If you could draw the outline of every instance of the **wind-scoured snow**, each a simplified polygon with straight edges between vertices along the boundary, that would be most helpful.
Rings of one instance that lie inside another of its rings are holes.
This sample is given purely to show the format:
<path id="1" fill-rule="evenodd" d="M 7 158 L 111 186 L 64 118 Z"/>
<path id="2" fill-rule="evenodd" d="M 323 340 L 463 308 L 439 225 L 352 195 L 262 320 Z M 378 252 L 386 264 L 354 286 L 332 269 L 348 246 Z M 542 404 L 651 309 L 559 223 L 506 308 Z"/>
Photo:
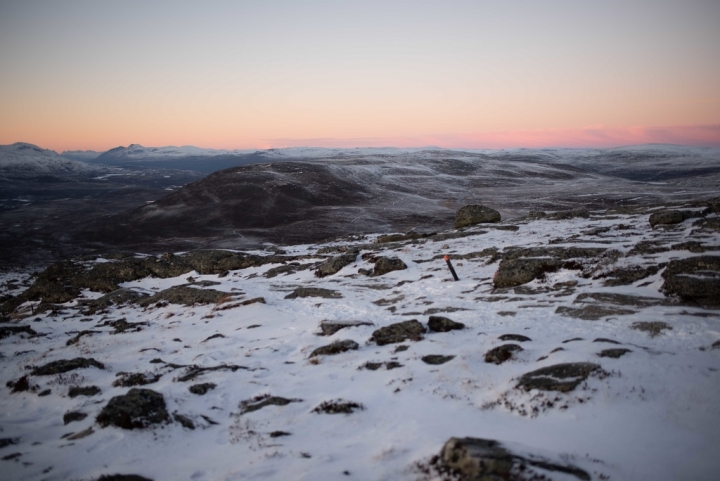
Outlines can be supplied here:
<path id="1" fill-rule="evenodd" d="M 150 479 L 236 480 L 293 479 L 432 480 L 417 467 L 435 455 L 450 437 L 481 437 L 552 454 L 590 473 L 592 479 L 633 480 L 715 480 L 720 469 L 720 348 L 720 310 L 681 303 L 661 293 L 663 267 L 668 261 L 702 255 L 720 255 L 720 233 L 698 229 L 693 218 L 666 228 L 650 229 L 648 215 L 594 212 L 587 218 L 521 220 L 514 231 L 479 226 L 453 236 L 377 245 L 373 235 L 325 244 L 282 247 L 291 255 L 310 256 L 296 263 L 274 264 L 231 271 L 222 276 L 189 272 L 171 279 L 146 278 L 121 285 L 136 292 L 153 293 L 181 284 L 228 293 L 220 303 L 188 306 L 164 303 L 114 306 L 89 315 L 79 302 L 98 298 L 102 293 L 85 291 L 82 297 L 43 314 L 32 314 L 38 303 L 25 303 L 11 323 L 32 327 L 40 336 L 13 335 L 0 340 L 0 382 L 4 385 L 29 373 L 32 367 L 63 359 L 92 358 L 106 365 L 49 376 L 30 376 L 30 391 L 0 394 L 0 438 L 14 440 L 0 451 L 3 477 L 20 480 L 96 479 L 104 474 L 138 474 Z M 491 248 L 507 253 L 509 247 L 549 247 L 600 247 L 608 252 L 580 266 L 568 266 L 517 288 L 495 289 L 492 282 L 499 262 L 490 254 L 467 256 Z M 127 393 L 128 388 L 112 386 L 124 373 L 151 373 L 161 378 L 143 387 L 163 394 L 168 411 L 190 420 L 194 430 L 176 421 L 139 431 L 100 426 L 95 419 L 111 398 Z M 540 368 L 566 362 L 597 362 L 603 371 L 567 393 L 517 389 L 518 377 Z M 380 346 L 369 340 L 376 329 L 415 318 L 426 327 L 430 315 L 446 316 L 467 326 L 461 330 L 426 333 L 422 340 Z M 319 279 L 307 265 L 323 261 L 328 252 L 359 246 L 358 258 L 335 274 Z M 485 362 L 484 353 L 507 342 L 498 339 L 507 333 L 529 337 L 511 359 L 499 365 Z M 628 266 L 661 266 L 655 273 L 626 285 L 606 286 L 608 272 Z M 358 274 L 358 270 L 373 268 L 366 254 L 400 258 L 409 268 L 371 278 Z M 321 403 L 341 399 L 363 407 L 350 414 L 327 414 L 314 411 Z M 299 286 L 338 291 L 342 298 L 285 298 Z M 315 349 L 343 339 L 355 341 L 359 348 L 333 355 L 310 356 Z M 207 371 L 189 382 L 180 380 L 188 369 L 173 366 L 242 366 L 236 370 Z M 318 336 L 323 320 L 364 322 L 327 336 Z M 590 304 L 613 310 L 590 321 L 567 314 Z M 115 334 L 108 323 L 121 319 L 142 324 L 140 331 Z M 265 395 L 293 401 L 252 411 L 246 407 Z M 100 395 L 68 397 L 70 386 L 98 386 Z M 668 324 L 658 335 L 637 328 L 638 323 L 659 322 Z M 455 356 L 444 364 L 430 365 L 421 360 L 426 355 Z M 450 255 L 461 280 L 454 282 L 441 256 Z M 198 382 L 217 385 L 200 396 L 187 389 Z M 64 425 L 63 414 L 76 410 L 88 417 Z M 610 347 L 630 350 L 619 358 L 598 356 Z M 578 479 L 556 471 L 550 479 Z M 261 296 L 265 302 L 241 303 Z M 367 363 L 383 363 L 374 371 Z"/>

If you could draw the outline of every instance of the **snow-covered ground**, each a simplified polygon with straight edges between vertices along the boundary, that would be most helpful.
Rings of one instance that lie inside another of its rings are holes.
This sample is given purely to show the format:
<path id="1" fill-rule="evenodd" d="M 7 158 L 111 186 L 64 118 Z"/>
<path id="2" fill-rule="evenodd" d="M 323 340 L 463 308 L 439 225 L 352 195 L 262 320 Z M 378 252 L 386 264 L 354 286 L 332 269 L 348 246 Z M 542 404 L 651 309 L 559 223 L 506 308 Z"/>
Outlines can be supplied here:
<path id="1" fill-rule="evenodd" d="M 374 236 L 325 244 L 283 247 L 289 255 L 308 255 L 295 270 L 270 277 L 280 263 L 231 271 L 222 277 L 189 272 L 174 278 L 147 278 L 122 284 L 127 288 L 151 294 L 184 283 L 229 293 L 222 303 L 186 306 L 170 303 L 114 306 L 88 315 L 78 302 L 102 295 L 88 291 L 55 313 L 31 314 L 37 303 L 24 303 L 10 324 L 30 327 L 42 336 L 12 335 L 0 340 L 0 383 L 14 382 L 38 366 L 61 359 L 92 358 L 104 365 L 47 376 L 29 376 L 31 391 L 13 393 L 5 386 L 0 393 L 0 438 L 14 442 L 0 449 L 0 470 L 4 479 L 95 479 L 102 474 L 137 474 L 155 480 L 313 479 L 406 480 L 428 479 L 415 465 L 427 463 L 450 437 L 468 436 L 498 440 L 553 454 L 591 474 L 592 479 L 635 480 L 715 480 L 720 472 L 720 353 L 720 310 L 679 304 L 661 294 L 662 270 L 629 285 L 605 286 L 603 274 L 627 265 L 651 266 L 696 255 L 720 255 L 720 233 L 693 227 L 694 218 L 668 228 L 650 229 L 647 214 L 598 214 L 588 218 L 525 220 L 516 231 L 485 227 L 471 228 L 475 235 L 372 245 Z M 564 268 L 520 287 L 499 289 L 492 286 L 499 262 L 488 255 L 462 256 L 494 247 L 500 252 L 510 247 L 598 247 L 609 251 L 579 268 Z M 100 426 L 95 419 L 111 398 L 127 393 L 129 388 L 112 386 L 124 373 L 151 373 L 162 377 L 143 387 L 162 394 L 170 414 L 181 414 L 195 429 L 176 421 L 136 430 Z M 539 368 L 567 362 L 597 362 L 603 371 L 568 393 L 517 389 L 518 377 Z M 360 257 L 334 275 L 318 279 L 305 264 L 323 261 L 319 248 L 361 245 L 361 253 L 400 258 L 408 268 L 371 278 L 357 273 L 373 265 Z M 463 330 L 424 333 L 424 339 L 380 346 L 369 340 L 376 329 L 415 318 L 426 326 L 430 315 L 445 316 L 466 326 Z M 508 334 L 528 336 L 510 360 L 498 365 L 484 361 L 486 352 L 505 343 L 498 337 Z M 333 289 L 341 298 L 285 298 L 299 286 Z M 339 340 L 354 340 L 360 348 L 333 355 L 310 356 L 313 350 Z M 339 399 L 363 406 L 350 414 L 315 413 L 322 403 Z M 567 313 L 596 302 L 612 312 L 587 321 Z M 372 323 L 342 329 L 330 336 L 319 335 L 324 320 Z M 241 367 L 210 371 L 184 383 L 180 378 L 190 371 L 180 365 Z M 245 408 L 268 394 L 293 401 L 252 411 Z M 109 321 L 144 322 L 139 331 L 114 334 Z M 662 320 L 669 328 L 654 337 L 632 325 Z M 102 392 L 93 396 L 68 397 L 70 387 L 94 385 Z M 693 253 L 676 245 L 693 239 L 704 246 L 705 253 Z M 189 386 L 199 383 L 217 384 L 203 396 L 189 392 Z M 432 365 L 421 360 L 426 355 L 455 356 L 444 364 Z M 442 256 L 450 255 L 460 279 L 454 283 Z M 619 358 L 598 356 L 609 347 L 630 350 Z M 647 240 L 668 248 L 664 251 L 633 249 Z M 70 411 L 88 414 L 84 419 L 64 424 L 63 416 Z M 366 363 L 399 363 L 370 370 Z M 644 297 L 629 299 L 596 294 L 621 294 Z M 550 479 L 577 479 L 555 472 Z M 265 302 L 241 303 L 261 296 Z"/>

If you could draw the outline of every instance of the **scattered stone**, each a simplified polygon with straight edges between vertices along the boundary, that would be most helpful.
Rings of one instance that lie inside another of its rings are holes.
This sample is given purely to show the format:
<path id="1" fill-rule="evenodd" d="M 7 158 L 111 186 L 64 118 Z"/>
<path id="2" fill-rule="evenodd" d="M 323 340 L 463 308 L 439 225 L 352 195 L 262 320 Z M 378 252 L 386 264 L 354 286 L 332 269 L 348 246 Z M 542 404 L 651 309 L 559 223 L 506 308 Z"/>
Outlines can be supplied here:
<path id="1" fill-rule="evenodd" d="M 302 402 L 302 399 L 289 399 L 277 396 L 264 395 L 240 402 L 241 415 L 259 410 L 267 406 L 273 405 L 280 406 L 285 406 L 291 403 Z"/>
<path id="2" fill-rule="evenodd" d="M 32 337 L 37 336 L 38 333 L 28 326 L 0 326 L 0 339 L 3 339 L 12 335 L 26 334 Z"/>
<path id="3" fill-rule="evenodd" d="M 518 352 L 523 351 L 522 347 L 516 344 L 503 344 L 505 345 L 498 346 L 487 351 L 485 355 L 485 363 L 493 363 L 498 365 L 512 358 L 514 352 Z"/>
<path id="4" fill-rule="evenodd" d="M 94 431 L 91 426 L 86 429 L 77 433 L 71 434 L 65 439 L 70 440 L 78 440 L 86 437 L 94 433 Z"/>
<path id="5" fill-rule="evenodd" d="M 407 265 L 401 260 L 395 257 L 391 258 L 383 257 L 378 257 L 375 262 L 375 266 L 372 272 L 371 276 L 380 276 L 388 273 L 394 271 L 407 269 Z"/>
<path id="6" fill-rule="evenodd" d="M 5 456 L 1 458 L 0 459 L 6 461 L 16 459 L 22 456 L 22 453 L 18 452 L 17 452 Z"/>
<path id="7" fill-rule="evenodd" d="M 244 366 L 234 365 L 229 365 L 221 364 L 223 365 L 214 366 L 202 367 L 194 365 L 188 366 L 176 366 L 179 367 L 185 367 L 186 371 L 184 375 L 178 377 L 175 381 L 182 382 L 186 382 L 191 380 L 197 377 L 206 372 L 222 370 L 227 370 L 234 372 L 240 369 L 247 370 L 248 368 Z"/>
<path id="8" fill-rule="evenodd" d="M 426 355 L 420 359 L 425 363 L 431 365 L 440 365 L 450 361 L 456 357 L 453 355 Z"/>
<path id="9" fill-rule="evenodd" d="M 6 383 L 6 386 L 11 389 L 11 393 L 24 392 L 30 390 L 30 386 L 27 374 L 19 378 L 18 380 L 14 381 L 11 380 Z"/>
<path id="10" fill-rule="evenodd" d="M 198 395 L 204 395 L 210 390 L 214 389 L 217 385 L 213 383 L 200 383 L 191 386 L 187 389 L 192 393 Z"/>
<path id="11" fill-rule="evenodd" d="M 461 330 L 465 328 L 465 324 L 458 322 L 452 320 L 446 317 L 438 316 L 430 316 L 428 322 L 428 327 L 430 331 L 435 332 L 447 332 L 453 330 Z"/>
<path id="12" fill-rule="evenodd" d="M 357 342 L 350 340 L 344 340 L 340 341 L 337 341 L 325 346 L 320 347 L 314 350 L 310 355 L 311 358 L 320 355 L 334 355 L 351 350 L 356 350 L 360 347 Z"/>
<path id="13" fill-rule="evenodd" d="M 663 211 L 655 212 L 649 216 L 649 223 L 653 229 L 656 225 L 668 225 L 680 223 L 687 219 L 695 217 L 699 217 L 699 214 L 692 211 L 664 210 Z"/>
<path id="14" fill-rule="evenodd" d="M 162 374 L 142 373 L 118 373 L 119 379 L 113 382 L 113 386 L 118 387 L 133 387 L 135 386 L 152 384 L 160 380 Z"/>
<path id="15" fill-rule="evenodd" d="M 456 212 L 454 227 L 457 229 L 482 223 L 496 223 L 501 221 L 501 216 L 499 212 L 493 209 L 480 205 L 474 204 L 476 205 L 467 205 L 463 207 Z"/>
<path id="16" fill-rule="evenodd" d="M 86 396 L 90 397 L 101 393 L 101 389 L 94 385 L 92 386 L 84 386 L 86 387 L 74 386 L 70 387 L 68 394 L 69 398 L 74 398 L 78 396 Z"/>
<path id="17" fill-rule="evenodd" d="M 372 322 L 362 321 L 322 321 L 320 325 L 321 335 L 325 336 L 329 336 L 334 334 L 340 330 L 346 328 L 350 327 L 363 326 L 371 326 L 374 324 Z"/>
<path id="18" fill-rule="evenodd" d="M 585 339 L 577 337 L 575 338 L 574 338 L 562 341 L 562 343 L 566 343 L 579 341 L 583 341 Z"/>
<path id="19" fill-rule="evenodd" d="M 90 336 L 93 334 L 101 333 L 101 331 L 89 330 L 84 330 L 82 331 L 81 331 L 76 335 L 72 338 L 66 341 L 66 345 L 68 346 L 77 344 L 82 337 L 85 336 Z"/>
<path id="20" fill-rule="evenodd" d="M 163 395 L 149 389 L 131 388 L 127 394 L 113 397 L 97 416 L 96 420 L 101 427 L 113 425 L 123 429 L 141 429 L 146 428 L 154 424 L 165 423 L 169 422 L 169 417 Z"/>
<path id="21" fill-rule="evenodd" d="M 193 421 L 189 418 L 188 417 L 181 414 L 174 413 L 173 416 L 174 420 L 180 424 L 184 427 L 188 429 L 193 430 L 195 429 L 195 425 Z"/>
<path id="22" fill-rule="evenodd" d="M 272 438 L 287 436 L 291 435 L 291 433 L 282 431 L 274 431 L 268 434 Z"/>
<path id="23" fill-rule="evenodd" d="M 88 314 L 93 314 L 98 311 L 109 307 L 112 305 L 122 305 L 138 303 L 141 299 L 147 297 L 147 294 L 139 292 L 126 288 L 119 288 L 103 296 L 88 303 Z"/>
<path id="24" fill-rule="evenodd" d="M 71 371 L 77 369 L 93 367 L 102 369 L 106 366 L 92 358 L 85 358 L 79 357 L 69 360 L 62 360 L 54 361 L 39 367 L 36 367 L 31 373 L 32 375 L 39 376 L 59 374 Z"/>
<path id="25" fill-rule="evenodd" d="M 0 439 L 0 449 L 4 448 L 10 445 L 18 444 L 20 440 L 20 438 L 4 438 Z"/>
<path id="26" fill-rule="evenodd" d="M 225 338 L 225 336 L 224 335 L 220 333 L 216 333 L 216 334 L 210 336 L 201 342 L 202 343 L 206 342 L 213 339 L 221 338 Z"/>
<path id="27" fill-rule="evenodd" d="M 633 323 L 630 327 L 631 329 L 638 330 L 646 332 L 653 338 L 662 334 L 664 330 L 672 330 L 672 327 L 666 323 L 661 321 L 652 321 L 648 322 L 637 322 Z"/>
<path id="28" fill-rule="evenodd" d="M 374 371 L 385 365 L 386 370 L 391 370 L 396 368 L 403 367 L 403 365 L 395 361 L 384 362 L 371 362 L 369 361 L 360 367 L 360 369 L 365 369 Z"/>
<path id="29" fill-rule="evenodd" d="M 354 250 L 332 258 L 320 264 L 314 274 L 316 277 L 321 278 L 335 274 L 346 266 L 355 262 L 359 254 L 359 250 Z"/>
<path id="30" fill-rule="evenodd" d="M 608 278 L 603 282 L 603 286 L 609 287 L 633 284 L 635 282 L 655 274 L 662 268 L 666 266 L 666 263 L 662 263 L 657 265 L 645 266 L 634 265 L 632 266 L 616 269 L 602 276 Z"/>
<path id="31" fill-rule="evenodd" d="M 38 393 L 38 397 L 44 397 L 50 395 L 52 391 L 50 390 L 52 389 L 46 389 Z"/>
<path id="32" fill-rule="evenodd" d="M 336 414 L 350 414 L 357 410 L 365 410 L 364 406 L 361 403 L 339 400 L 327 401 L 323 402 L 311 411 L 315 413 Z"/>
<path id="33" fill-rule="evenodd" d="M 568 392 L 573 390 L 582 382 L 586 380 L 591 373 L 602 370 L 598 364 L 583 362 L 578 363 L 566 363 L 558 364 L 542 368 L 525 374 L 521 376 L 516 387 L 528 391 L 535 389 L 546 391 L 551 391 Z"/>
<path id="34" fill-rule="evenodd" d="M 88 415 L 86 413 L 75 411 L 71 411 L 63 414 L 63 421 L 65 425 L 66 425 L 72 422 L 81 421 L 85 419 Z"/>
<path id="35" fill-rule="evenodd" d="M 370 339 L 371 342 L 375 342 L 379 345 L 384 345 L 394 343 L 399 343 L 408 340 L 418 341 L 423 339 L 423 335 L 426 331 L 425 327 L 415 319 L 392 324 L 374 331 Z"/>
<path id="36" fill-rule="evenodd" d="M 527 342 L 532 340 L 532 339 L 526 336 L 518 334 L 505 334 L 498 337 L 499 340 L 504 341 Z"/>
<path id="37" fill-rule="evenodd" d="M 396 353 L 407 351 L 409 348 L 409 346 L 403 345 L 399 345 L 398 347 L 397 345 L 393 352 Z"/>
<path id="38" fill-rule="evenodd" d="M 562 462 L 550 460 L 543 456 L 533 454 L 523 455 L 512 453 L 501 443 L 495 440 L 476 438 L 457 438 L 453 437 L 446 442 L 440 453 L 439 461 L 456 474 L 452 479 L 463 481 L 540 480 L 553 478 L 547 476 L 548 472 L 565 474 L 573 476 L 583 481 L 588 481 L 592 478 L 587 472 L 577 467 Z"/>
<path id="39" fill-rule="evenodd" d="M 697 256 L 679 260 L 672 260 L 662 275 L 664 281 L 662 289 L 666 295 L 676 295 L 686 301 L 696 302 L 703 305 L 720 305 L 720 256 Z"/>
<path id="40" fill-rule="evenodd" d="M 614 358 L 616 359 L 632 351 L 628 349 L 622 348 L 615 348 L 613 349 L 608 349 L 601 351 L 597 356 L 602 357 Z"/>
<path id="41" fill-rule="evenodd" d="M 498 269 L 493 278 L 493 285 L 497 288 L 518 286 L 542 277 L 547 273 L 556 271 L 563 265 L 560 260 L 553 258 L 518 258 L 514 259 L 503 259 L 500 263 Z"/>
<path id="42" fill-rule="evenodd" d="M 328 289 L 321 288 L 305 287 L 299 287 L 285 297 L 285 299 L 291 299 L 311 297 L 316 297 L 332 299 L 337 299 L 343 297 L 341 293 L 337 291 Z"/>
<path id="43" fill-rule="evenodd" d="M 266 301 L 264 297 L 256 297 L 258 298 L 254 298 L 242 301 L 239 303 L 241 306 L 245 306 L 250 305 L 255 303 L 259 303 L 266 304 Z"/>
<path id="44" fill-rule="evenodd" d="M 149 324 L 146 322 L 129 322 L 124 318 L 114 320 L 109 320 L 102 323 L 97 326 L 98 327 L 108 326 L 113 327 L 114 331 L 112 334 L 120 334 L 130 332 L 137 332 L 142 331 L 143 327 L 147 326 Z"/>

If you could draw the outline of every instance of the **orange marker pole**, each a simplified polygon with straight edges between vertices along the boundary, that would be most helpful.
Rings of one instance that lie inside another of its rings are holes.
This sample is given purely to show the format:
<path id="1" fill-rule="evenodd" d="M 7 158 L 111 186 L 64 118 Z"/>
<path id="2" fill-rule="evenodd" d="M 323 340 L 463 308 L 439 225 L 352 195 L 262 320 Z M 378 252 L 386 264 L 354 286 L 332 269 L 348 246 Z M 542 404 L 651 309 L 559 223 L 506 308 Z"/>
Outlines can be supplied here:
<path id="1" fill-rule="evenodd" d="M 456 273 L 448 255 L 445 255 L 444 258 L 450 270 L 455 281 L 459 281 L 459 279 Z"/>

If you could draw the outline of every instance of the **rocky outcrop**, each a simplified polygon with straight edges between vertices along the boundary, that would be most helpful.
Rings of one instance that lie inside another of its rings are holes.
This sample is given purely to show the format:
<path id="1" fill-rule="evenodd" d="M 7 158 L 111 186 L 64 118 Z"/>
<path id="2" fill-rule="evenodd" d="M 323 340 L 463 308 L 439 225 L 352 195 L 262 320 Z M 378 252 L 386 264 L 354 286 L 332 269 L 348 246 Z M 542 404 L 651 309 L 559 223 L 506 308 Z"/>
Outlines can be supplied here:
<path id="1" fill-rule="evenodd" d="M 401 260 L 395 257 L 391 258 L 385 257 L 377 257 L 375 261 L 375 265 L 373 269 L 369 274 L 371 276 L 380 276 L 388 273 L 394 271 L 407 269 L 407 265 Z"/>
<path id="2" fill-rule="evenodd" d="M 349 340 L 344 340 L 342 341 L 337 341 L 325 346 L 320 347 L 314 350 L 310 355 L 311 358 L 316 356 L 325 355 L 334 355 L 351 350 L 356 350 L 360 347 L 355 341 Z"/>
<path id="3" fill-rule="evenodd" d="M 493 285 L 497 288 L 518 286 L 542 277 L 547 273 L 556 271 L 563 265 L 560 260 L 552 258 L 519 258 L 515 259 L 502 260 L 496 273 L 493 278 Z"/>
<path id="4" fill-rule="evenodd" d="M 512 358 L 514 353 L 517 352 L 523 351 L 522 347 L 516 344 L 503 344 L 505 345 L 498 346 L 487 351 L 484 358 L 486 363 L 493 363 L 498 365 Z"/>
<path id="5" fill-rule="evenodd" d="M 37 367 L 31 371 L 31 374 L 37 376 L 60 374 L 74 370 L 93 367 L 101 369 L 106 368 L 103 364 L 91 358 L 85 358 L 80 357 L 69 360 L 60 360 L 51 362 L 39 367 Z"/>
<path id="6" fill-rule="evenodd" d="M 495 223 L 501 221 L 501 216 L 499 212 L 493 209 L 480 205 L 467 205 L 458 210 L 456 213 L 454 226 L 456 229 L 474 225 L 481 223 Z"/>
<path id="7" fill-rule="evenodd" d="M 142 429 L 157 424 L 170 422 L 163 395 L 149 389 L 133 388 L 124 395 L 113 397 L 101 411 L 96 420 L 99 425 L 103 427 L 112 425 L 124 429 Z"/>
<path id="8" fill-rule="evenodd" d="M 359 254 L 359 250 L 353 250 L 344 254 L 331 258 L 319 265 L 315 272 L 315 276 L 321 278 L 335 274 L 346 266 L 355 262 Z"/>
<path id="9" fill-rule="evenodd" d="M 153 296 L 142 299 L 138 304 L 141 306 L 147 306 L 155 303 L 164 301 L 169 303 L 189 306 L 195 304 L 204 304 L 217 303 L 224 298 L 227 298 L 233 294 L 226 292 L 218 291 L 214 289 L 203 289 L 187 286 L 176 286 L 159 292 Z"/>
<path id="10" fill-rule="evenodd" d="M 577 363 L 566 363 L 558 364 L 546 367 L 527 373 L 520 377 L 519 381 L 516 387 L 523 390 L 528 391 L 535 389 L 543 391 L 551 391 L 568 392 L 573 390 L 582 382 L 587 379 L 590 374 L 602 370 L 598 364 L 583 362 Z"/>
<path id="11" fill-rule="evenodd" d="M 321 331 L 321 335 L 325 336 L 329 336 L 334 334 L 340 330 L 346 328 L 350 327 L 365 326 L 372 326 L 373 323 L 365 321 L 326 321 L 321 321 L 320 327 Z"/>
<path id="12" fill-rule="evenodd" d="M 395 323 L 377 330 L 373 332 L 370 341 L 382 345 L 402 342 L 406 340 L 412 340 L 417 341 L 422 339 L 426 329 L 421 323 L 416 320 L 409 320 L 403 322 Z"/>
<path id="13" fill-rule="evenodd" d="M 331 299 L 337 299 L 343 297 L 341 293 L 337 291 L 329 289 L 308 287 L 298 287 L 291 293 L 285 296 L 285 299 L 291 299 L 311 297 L 317 297 Z"/>
<path id="14" fill-rule="evenodd" d="M 439 461 L 458 475 L 452 478 L 462 481 L 484 481 L 548 479 L 552 479 L 552 473 L 559 473 L 569 475 L 584 481 L 588 481 L 592 478 L 586 471 L 566 463 L 549 459 L 543 456 L 533 454 L 520 454 L 512 452 L 501 443 L 495 440 L 476 438 L 456 438 L 452 437 L 446 442 L 441 451 Z M 532 450 L 522 449 L 528 453 Z"/>
<path id="15" fill-rule="evenodd" d="M 701 216 L 693 211 L 681 210 L 663 210 L 661 211 L 652 213 L 649 218 L 649 222 L 652 228 L 658 225 L 671 225 L 680 223 L 687 219 Z"/>
<path id="16" fill-rule="evenodd" d="M 684 259 L 671 261 L 662 275 L 664 279 L 662 289 L 666 295 L 676 295 L 686 301 L 696 302 L 703 305 L 720 305 L 720 256 L 698 256 Z"/>

